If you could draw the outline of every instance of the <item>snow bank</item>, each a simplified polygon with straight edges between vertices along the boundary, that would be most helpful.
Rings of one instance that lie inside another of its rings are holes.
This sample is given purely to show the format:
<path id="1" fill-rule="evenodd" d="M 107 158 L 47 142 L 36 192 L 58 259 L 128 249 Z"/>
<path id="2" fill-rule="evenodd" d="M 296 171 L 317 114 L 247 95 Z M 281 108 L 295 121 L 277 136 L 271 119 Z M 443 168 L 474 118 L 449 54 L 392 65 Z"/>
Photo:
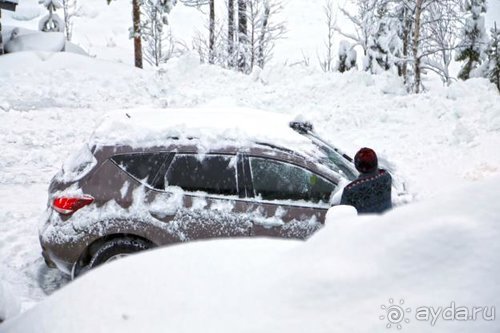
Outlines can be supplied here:
<path id="1" fill-rule="evenodd" d="M 70 153 L 78 151 L 99 123 L 102 116 L 110 110 L 135 108 L 240 107 L 269 110 L 291 115 L 301 115 L 301 119 L 311 121 L 322 137 L 352 156 L 361 146 L 373 147 L 381 157 L 390 162 L 393 175 L 406 180 L 408 190 L 417 200 L 443 197 L 443 191 L 491 178 L 500 172 L 500 154 L 495 154 L 500 143 L 500 95 L 488 81 L 478 79 L 455 83 L 450 87 L 436 87 L 422 95 L 406 95 L 398 78 L 385 75 L 372 76 L 363 72 L 335 73 L 326 74 L 313 68 L 301 66 L 273 66 L 249 76 L 198 63 L 194 54 L 171 62 L 159 71 L 139 70 L 129 66 L 66 53 L 23 52 L 0 57 L 0 145 L 3 149 L 0 161 L 0 201 L 4 203 L 0 208 L 0 263 L 8 266 L 7 282 L 16 284 L 16 293 L 21 297 L 23 310 L 46 297 L 46 290 L 52 290 L 67 282 L 55 272 L 47 272 L 41 257 L 36 232 L 38 219 L 47 202 L 47 184 Z M 39 270 L 43 272 L 43 285 L 37 282 Z M 11 193 L 23 193 L 15 197 Z"/>
<path id="2" fill-rule="evenodd" d="M 43 33 L 36 33 L 21 35 L 11 39 L 5 44 L 5 51 L 8 53 L 32 51 L 59 52 L 63 50 L 65 45 L 65 37 L 63 33 L 55 32 L 47 32 Z"/>
<path id="3" fill-rule="evenodd" d="M 142 331 L 155 332 L 333 332 L 379 332 L 385 330 L 390 304 L 409 309 L 403 315 L 409 322 L 402 321 L 405 332 L 422 332 L 434 329 L 439 332 L 498 332 L 500 323 L 481 316 L 474 321 L 445 320 L 439 316 L 432 327 L 430 321 L 415 318 L 416 311 L 424 307 L 450 307 L 453 301 L 457 307 L 500 307 L 499 261 L 500 257 L 500 226 L 497 215 L 497 199 L 500 194 L 500 177 L 488 181 L 454 191 L 438 199 L 400 208 L 382 216 L 348 217 L 329 221 L 327 226 L 306 242 L 258 240 L 218 241 L 201 242 L 144 253 L 102 267 L 84 276 L 17 318 L 7 322 L 2 328 L 4 332 L 107 332 L 111 331 L 130 332 Z"/>
<path id="4" fill-rule="evenodd" d="M 65 53 L 51 54 L 26 52 L 21 54 L 1 56 L 0 61 L 0 110 L 20 110 L 65 108 L 64 112 L 57 112 L 56 118 L 64 118 L 62 127 L 74 118 L 84 125 L 67 131 L 58 126 L 58 130 L 73 136 L 77 130 L 79 136 L 88 138 L 100 115 L 108 110 L 141 106 L 143 108 L 175 108 L 232 106 L 275 111 L 293 115 L 300 115 L 314 124 L 317 132 L 328 141 L 353 156 L 360 147 L 366 146 L 374 148 L 380 156 L 394 163 L 394 171 L 408 182 L 408 189 L 419 197 L 434 195 L 444 185 L 485 178 L 500 171 L 500 155 L 491 154 L 500 142 L 500 96 L 493 85 L 483 78 L 454 83 L 449 87 L 435 87 L 432 91 L 419 95 L 407 95 L 400 80 L 390 75 L 373 75 L 363 72 L 351 71 L 347 73 L 324 73 L 313 68 L 301 66 L 271 66 L 251 77 L 216 67 L 198 64 L 196 55 L 191 54 L 175 59 L 158 71 L 140 70 L 123 65 Z M 47 121 L 43 114 L 32 114 L 28 117 L 50 127 L 58 125 Z M 20 121 L 16 114 L 2 116 L 4 121 Z M 67 110 L 77 108 L 91 109 L 83 112 Z"/>
<path id="5" fill-rule="evenodd" d="M 8 103 L 8 109 L 29 110 L 34 108 L 61 107 L 95 107 L 109 108 L 113 106 L 131 106 L 137 103 L 150 104 L 155 94 L 160 88 L 151 75 L 140 70 L 127 66 L 106 61 L 101 61 L 71 53 L 22 52 L 15 54 L 6 54 L 0 58 L 0 85 L 2 89 L 0 96 L 0 105 Z M 151 78 L 151 87 L 145 83 Z"/>
<path id="6" fill-rule="evenodd" d="M 31 51 L 44 52 L 69 52 L 89 56 L 81 47 L 66 40 L 64 34 L 57 32 L 41 32 L 20 27 L 6 26 L 2 28 L 2 34 L 5 46 L 5 52 L 10 53 Z"/>
<path id="7" fill-rule="evenodd" d="M 0 322 L 4 320 L 12 318 L 20 312 L 20 303 L 9 290 L 8 285 L 0 280 Z"/>

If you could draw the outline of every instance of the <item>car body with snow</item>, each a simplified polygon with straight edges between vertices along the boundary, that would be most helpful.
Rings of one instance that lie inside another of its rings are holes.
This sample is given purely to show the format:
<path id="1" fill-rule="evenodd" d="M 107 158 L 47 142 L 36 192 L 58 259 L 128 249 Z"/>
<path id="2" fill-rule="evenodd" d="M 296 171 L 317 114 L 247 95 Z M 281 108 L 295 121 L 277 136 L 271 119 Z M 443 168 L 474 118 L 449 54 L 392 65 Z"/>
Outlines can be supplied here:
<path id="1" fill-rule="evenodd" d="M 40 232 L 43 255 L 49 265 L 76 276 L 82 271 L 127 254 L 154 247 L 201 239 L 236 237 L 271 237 L 305 239 L 321 227 L 328 209 L 334 202 L 333 197 L 341 191 L 342 185 L 356 178 L 357 174 L 349 157 L 326 143 L 312 131 L 312 125 L 303 121 L 290 121 L 289 117 L 274 113 L 243 109 L 222 111 L 181 109 L 153 111 L 121 111 L 113 113 L 97 128 L 89 142 L 63 165 L 62 169 L 53 179 L 49 189 L 49 200 L 45 220 Z"/>

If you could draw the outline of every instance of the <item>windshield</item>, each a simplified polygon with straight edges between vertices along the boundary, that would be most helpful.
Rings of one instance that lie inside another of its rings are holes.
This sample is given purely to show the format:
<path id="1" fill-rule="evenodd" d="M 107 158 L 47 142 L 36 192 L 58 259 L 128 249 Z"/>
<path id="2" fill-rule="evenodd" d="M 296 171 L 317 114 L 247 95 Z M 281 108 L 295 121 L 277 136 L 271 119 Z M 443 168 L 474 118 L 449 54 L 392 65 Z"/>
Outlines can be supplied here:
<path id="1" fill-rule="evenodd" d="M 315 145 L 317 145 L 325 154 L 327 158 L 320 159 L 321 162 L 334 171 L 344 176 L 349 180 L 353 180 L 357 178 L 358 173 L 355 169 L 351 159 L 346 155 L 315 134 L 310 132 L 304 135 L 311 139 Z"/>

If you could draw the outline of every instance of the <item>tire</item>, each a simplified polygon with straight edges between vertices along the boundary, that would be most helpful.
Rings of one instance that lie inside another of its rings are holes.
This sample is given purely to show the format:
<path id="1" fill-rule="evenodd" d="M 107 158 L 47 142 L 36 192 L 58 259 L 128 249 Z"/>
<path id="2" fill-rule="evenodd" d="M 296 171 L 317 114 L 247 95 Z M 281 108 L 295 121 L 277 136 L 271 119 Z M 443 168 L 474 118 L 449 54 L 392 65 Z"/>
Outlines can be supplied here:
<path id="1" fill-rule="evenodd" d="M 140 239 L 126 238 L 118 238 L 106 242 L 93 254 L 89 264 L 89 269 L 94 268 L 104 263 L 111 261 L 115 258 L 128 255 L 149 249 L 152 246 L 148 243 Z"/>
<path id="2" fill-rule="evenodd" d="M 115 258 L 125 256 L 152 248 L 152 244 L 144 240 L 131 238 L 127 237 L 128 238 L 119 238 L 110 240 L 103 243 L 91 256 L 90 262 L 86 265 L 75 264 L 72 271 L 72 280 L 84 274 L 89 270 L 107 262 L 111 261 Z"/>

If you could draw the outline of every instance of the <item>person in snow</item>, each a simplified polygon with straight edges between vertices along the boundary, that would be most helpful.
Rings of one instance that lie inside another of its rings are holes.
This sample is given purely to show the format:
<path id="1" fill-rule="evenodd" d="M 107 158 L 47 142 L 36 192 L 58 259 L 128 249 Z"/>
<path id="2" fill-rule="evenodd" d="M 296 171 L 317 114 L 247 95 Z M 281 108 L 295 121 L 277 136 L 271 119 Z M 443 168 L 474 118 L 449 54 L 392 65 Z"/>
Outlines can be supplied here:
<path id="1" fill-rule="evenodd" d="M 391 194 L 392 182 L 392 176 L 385 170 L 378 168 L 378 159 L 375 151 L 369 148 L 362 148 L 357 153 L 354 160 L 355 166 L 360 173 L 358 178 L 344 188 L 341 200 L 341 205 L 350 205 L 355 207 L 359 213 L 382 213 L 391 208 L 392 208 Z"/>

